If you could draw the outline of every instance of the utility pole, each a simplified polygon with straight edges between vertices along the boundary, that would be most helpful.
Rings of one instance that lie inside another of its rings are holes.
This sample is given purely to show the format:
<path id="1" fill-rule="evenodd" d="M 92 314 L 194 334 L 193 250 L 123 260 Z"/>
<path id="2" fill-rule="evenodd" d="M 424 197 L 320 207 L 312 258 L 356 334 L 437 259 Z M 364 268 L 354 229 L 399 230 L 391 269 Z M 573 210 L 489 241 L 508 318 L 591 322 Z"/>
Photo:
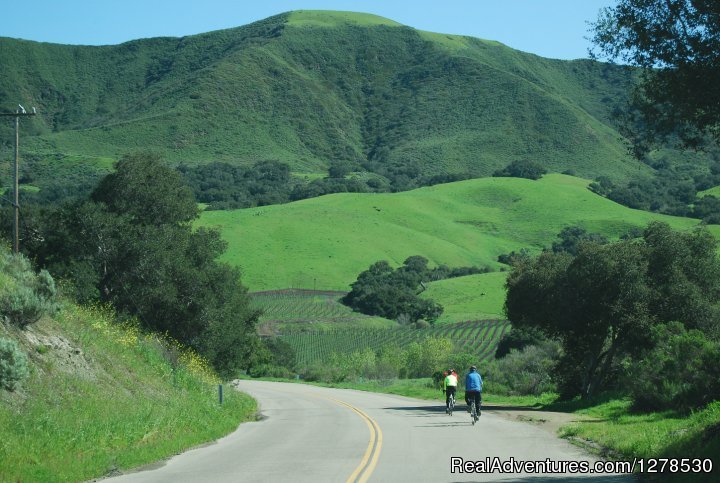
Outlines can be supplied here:
<path id="1" fill-rule="evenodd" d="M 0 116 L 5 117 L 15 117 L 15 145 L 14 168 L 14 199 L 13 203 L 14 211 L 14 225 L 13 248 L 13 254 L 19 254 L 19 181 L 19 121 L 20 117 L 35 116 L 36 114 L 36 110 L 33 106 L 32 112 L 27 112 L 22 105 L 18 105 L 18 108 L 15 113 L 0 113 Z"/>

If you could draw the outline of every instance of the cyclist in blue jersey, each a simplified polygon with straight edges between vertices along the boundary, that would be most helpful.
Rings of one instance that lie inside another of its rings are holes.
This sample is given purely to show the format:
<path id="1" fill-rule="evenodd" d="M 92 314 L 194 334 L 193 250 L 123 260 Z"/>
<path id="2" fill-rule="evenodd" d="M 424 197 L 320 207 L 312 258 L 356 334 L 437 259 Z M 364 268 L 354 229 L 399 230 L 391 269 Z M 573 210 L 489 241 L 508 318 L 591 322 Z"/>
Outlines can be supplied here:
<path id="1" fill-rule="evenodd" d="M 465 400 L 468 407 L 468 412 L 470 412 L 471 401 L 474 399 L 479 416 L 480 414 L 482 387 L 483 383 L 480 375 L 477 371 L 477 367 L 473 365 L 465 378 Z"/>

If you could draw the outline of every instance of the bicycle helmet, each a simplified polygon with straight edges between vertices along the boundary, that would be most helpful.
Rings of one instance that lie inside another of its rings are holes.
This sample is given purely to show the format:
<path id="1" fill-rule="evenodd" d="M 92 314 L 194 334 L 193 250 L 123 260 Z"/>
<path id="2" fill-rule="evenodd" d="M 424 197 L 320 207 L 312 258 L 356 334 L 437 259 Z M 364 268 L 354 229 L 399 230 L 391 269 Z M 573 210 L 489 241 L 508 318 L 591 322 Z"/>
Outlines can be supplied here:
<path id="1" fill-rule="evenodd" d="M 470 370 L 472 370 L 476 371 L 477 369 L 478 368 L 474 365 L 473 364 L 470 368 Z"/>

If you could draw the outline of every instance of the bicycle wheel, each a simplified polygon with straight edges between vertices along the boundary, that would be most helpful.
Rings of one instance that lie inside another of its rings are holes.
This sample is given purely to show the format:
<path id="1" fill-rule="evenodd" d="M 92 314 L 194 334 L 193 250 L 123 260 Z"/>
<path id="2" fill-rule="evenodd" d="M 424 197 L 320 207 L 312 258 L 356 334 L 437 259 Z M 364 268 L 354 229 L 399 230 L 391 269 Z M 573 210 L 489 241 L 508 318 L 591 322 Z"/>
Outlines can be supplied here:
<path id="1" fill-rule="evenodd" d="M 455 403 L 455 400 L 454 395 L 451 395 L 449 399 L 449 403 L 448 410 L 449 415 L 452 416 Z"/>
<path id="2" fill-rule="evenodd" d="M 471 417 L 472 425 L 475 425 L 475 423 L 477 420 L 476 409 L 476 405 L 474 401 L 471 404 Z"/>

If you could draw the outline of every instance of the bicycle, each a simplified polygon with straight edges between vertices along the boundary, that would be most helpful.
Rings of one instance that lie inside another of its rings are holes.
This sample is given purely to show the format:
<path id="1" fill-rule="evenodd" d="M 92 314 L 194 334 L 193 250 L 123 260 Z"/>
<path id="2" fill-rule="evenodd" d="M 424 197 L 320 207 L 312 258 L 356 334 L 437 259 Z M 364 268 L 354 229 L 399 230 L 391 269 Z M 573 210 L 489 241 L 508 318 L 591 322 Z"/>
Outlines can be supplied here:
<path id="1" fill-rule="evenodd" d="M 471 412 L 470 410 L 471 415 L 472 425 L 476 425 L 475 424 L 479 419 L 478 410 L 475 403 L 474 399 L 471 403 Z"/>
<path id="2" fill-rule="evenodd" d="M 447 409 L 447 413 L 451 416 L 452 416 L 454 407 L 455 405 L 455 398 L 454 394 L 450 394 Z"/>

